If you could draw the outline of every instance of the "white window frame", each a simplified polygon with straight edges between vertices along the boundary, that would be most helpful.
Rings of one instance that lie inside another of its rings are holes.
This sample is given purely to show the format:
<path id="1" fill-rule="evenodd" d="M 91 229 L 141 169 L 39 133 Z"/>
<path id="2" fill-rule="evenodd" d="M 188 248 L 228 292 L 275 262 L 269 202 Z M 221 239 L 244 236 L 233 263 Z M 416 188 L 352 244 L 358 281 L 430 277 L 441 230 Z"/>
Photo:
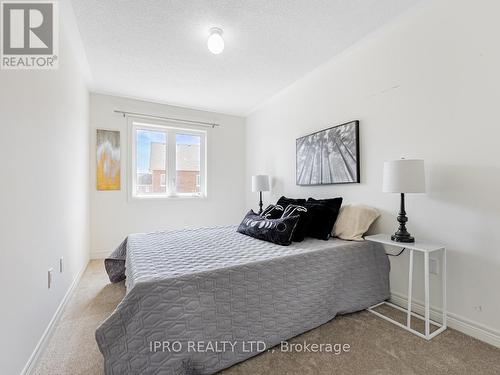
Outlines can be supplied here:
<path id="1" fill-rule="evenodd" d="M 134 118 L 130 117 L 128 123 L 130 146 L 129 161 L 130 159 L 129 180 L 129 199 L 134 200 L 163 199 L 187 198 L 202 199 L 207 197 L 207 131 L 186 125 L 168 121 L 152 121 L 140 118 Z M 137 194 L 137 187 L 136 152 L 137 130 L 161 131 L 166 133 L 167 140 L 166 151 L 166 193 L 159 193 Z M 176 168 L 176 134 L 183 134 L 200 136 L 200 193 L 177 193 L 175 190 Z"/>

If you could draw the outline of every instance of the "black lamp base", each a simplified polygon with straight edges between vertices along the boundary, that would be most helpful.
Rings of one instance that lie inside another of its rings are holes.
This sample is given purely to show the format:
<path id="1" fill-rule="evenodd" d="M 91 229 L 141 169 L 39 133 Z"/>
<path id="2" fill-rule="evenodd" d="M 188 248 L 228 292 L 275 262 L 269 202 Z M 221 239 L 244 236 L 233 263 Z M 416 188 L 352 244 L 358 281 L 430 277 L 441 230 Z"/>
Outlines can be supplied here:
<path id="1" fill-rule="evenodd" d="M 259 203 L 259 209 L 258 213 L 259 215 L 262 214 L 263 210 L 262 192 L 261 190 L 259 193 L 260 198 Z"/>
<path id="2" fill-rule="evenodd" d="M 400 211 L 397 218 L 398 224 L 399 222 L 399 227 L 395 234 L 391 235 L 391 240 L 395 242 L 410 243 L 414 243 L 415 241 L 414 237 L 412 237 L 406 228 L 406 223 L 408 219 L 406 215 L 405 208 L 404 193 L 401 193 L 401 202 Z"/>
<path id="3" fill-rule="evenodd" d="M 408 232 L 408 235 L 403 235 L 399 234 L 396 232 L 395 234 L 391 235 L 391 240 L 395 242 L 410 243 L 414 243 L 415 241 L 414 237 L 412 237 Z"/>

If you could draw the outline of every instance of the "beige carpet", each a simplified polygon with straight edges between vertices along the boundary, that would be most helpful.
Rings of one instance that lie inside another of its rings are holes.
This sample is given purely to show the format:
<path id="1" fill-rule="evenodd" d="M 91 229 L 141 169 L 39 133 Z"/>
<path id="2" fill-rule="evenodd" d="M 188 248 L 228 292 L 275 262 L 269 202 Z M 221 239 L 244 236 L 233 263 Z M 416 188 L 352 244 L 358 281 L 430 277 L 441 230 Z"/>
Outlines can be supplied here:
<path id="1" fill-rule="evenodd" d="M 340 316 L 328 323 L 293 339 L 290 343 L 314 343 L 349 344 L 351 348 L 349 352 L 336 355 L 332 353 L 294 353 L 280 352 L 279 348 L 259 355 L 223 371 L 222 375 L 295 374 L 347 374 L 352 375 L 375 374 L 385 375 L 392 374 L 448 374 L 452 375 L 465 374 L 500 374 L 500 350 L 453 330 L 449 329 L 429 342 L 419 338 L 363 310 L 363 312 Z M 124 284 L 109 284 L 101 261 L 92 261 L 89 265 L 68 305 L 35 370 L 35 374 L 59 375 L 72 374 L 102 374 L 103 360 L 94 338 L 95 329 L 113 310 L 125 293 Z M 399 314 L 392 310 L 394 316 Z"/>

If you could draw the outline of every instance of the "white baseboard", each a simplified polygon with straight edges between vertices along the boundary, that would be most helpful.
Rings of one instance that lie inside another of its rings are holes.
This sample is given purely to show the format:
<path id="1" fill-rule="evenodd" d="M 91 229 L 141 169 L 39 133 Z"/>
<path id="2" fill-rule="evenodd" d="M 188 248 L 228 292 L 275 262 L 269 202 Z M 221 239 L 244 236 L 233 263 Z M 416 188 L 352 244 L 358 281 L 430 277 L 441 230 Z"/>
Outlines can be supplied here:
<path id="1" fill-rule="evenodd" d="M 40 339 L 22 371 L 21 370 L 21 375 L 30 375 L 36 366 L 39 359 L 41 355 L 45 349 L 48 342 L 53 333 L 55 328 L 61 317 L 64 309 L 80 280 L 84 272 L 87 267 L 88 263 L 85 263 L 85 266 L 82 268 L 74 279 L 67 291 Z"/>
<path id="2" fill-rule="evenodd" d="M 448 312 L 447 315 L 447 325 L 449 327 L 492 345 L 500 348 L 500 332 L 494 329 L 455 314 Z M 397 293 L 391 293 L 391 302 L 406 309 L 407 307 L 407 296 Z M 442 322 L 442 310 L 430 306 L 430 318 L 437 322 Z M 424 315 L 424 309 L 423 302 L 413 299 L 412 302 L 412 311 L 420 315 Z"/>
<path id="3" fill-rule="evenodd" d="M 90 259 L 93 260 L 99 259 L 103 259 L 107 257 L 111 254 L 111 251 L 103 250 L 99 251 L 92 251 L 90 254 Z"/>

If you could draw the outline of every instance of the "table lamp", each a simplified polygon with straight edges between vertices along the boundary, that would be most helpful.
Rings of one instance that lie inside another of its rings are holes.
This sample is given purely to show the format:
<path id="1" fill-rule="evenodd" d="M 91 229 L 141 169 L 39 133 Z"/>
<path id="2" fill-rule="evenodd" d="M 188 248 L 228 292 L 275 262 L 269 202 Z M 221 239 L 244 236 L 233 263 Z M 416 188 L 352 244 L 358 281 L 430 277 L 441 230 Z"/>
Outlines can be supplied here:
<path id="1" fill-rule="evenodd" d="M 415 240 L 406 229 L 406 223 L 408 220 L 405 209 L 405 193 L 425 193 L 425 173 L 423 160 L 400 159 L 398 160 L 384 162 L 383 185 L 383 192 L 394 193 L 400 193 L 401 200 L 400 207 L 400 211 L 397 217 L 399 224 L 398 230 L 391 236 L 391 240 L 396 242 L 413 243 Z"/>
<path id="2" fill-rule="evenodd" d="M 269 176 L 267 175 L 254 175 L 256 176 L 252 176 L 252 192 L 259 192 L 260 196 L 259 207 L 259 214 L 263 213 L 262 212 L 263 203 L 262 198 L 262 192 L 265 191 L 270 191 L 270 187 Z"/>

